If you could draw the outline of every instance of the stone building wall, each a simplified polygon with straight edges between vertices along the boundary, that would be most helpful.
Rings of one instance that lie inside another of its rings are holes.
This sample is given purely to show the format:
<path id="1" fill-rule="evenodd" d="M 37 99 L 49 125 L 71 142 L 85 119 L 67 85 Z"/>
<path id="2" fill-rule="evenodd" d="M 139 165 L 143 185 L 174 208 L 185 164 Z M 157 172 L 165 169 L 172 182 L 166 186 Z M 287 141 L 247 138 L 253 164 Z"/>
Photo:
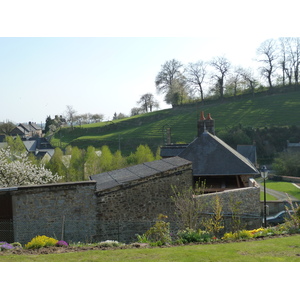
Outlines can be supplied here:
<path id="1" fill-rule="evenodd" d="M 88 242 L 110 240 L 116 240 L 128 243 L 136 240 L 136 235 L 145 233 L 155 222 L 159 214 L 167 215 L 173 232 L 178 229 L 174 203 L 170 197 L 174 194 L 171 186 L 176 186 L 179 190 L 192 185 L 192 170 L 191 165 L 185 165 L 180 167 L 137 180 L 106 190 L 96 191 L 96 182 L 92 181 L 35 186 L 19 187 L 10 191 L 13 209 L 14 240 L 23 243 L 27 243 L 37 235 L 45 235 L 72 242 Z M 242 201 L 241 208 L 244 215 L 243 220 L 248 228 L 257 228 L 261 226 L 259 195 L 259 188 L 246 188 L 199 196 L 210 204 L 217 195 L 222 199 L 225 214 L 230 211 L 229 205 L 230 201 Z"/>
<path id="2" fill-rule="evenodd" d="M 155 222 L 159 214 L 163 214 L 169 217 L 166 221 L 174 222 L 174 204 L 171 198 L 174 193 L 171 186 L 176 186 L 180 188 L 192 186 L 192 170 L 191 165 L 181 167 L 158 174 L 139 181 L 134 181 L 125 186 L 121 186 L 117 189 L 102 191 L 97 193 L 97 201 L 98 239 L 102 240 L 111 239 L 118 239 L 119 241 L 128 242 L 136 240 L 136 235 L 145 233 Z"/>
<path id="3" fill-rule="evenodd" d="M 260 189 L 257 187 L 248 187 L 250 188 L 245 188 L 230 190 L 211 194 L 207 194 L 196 196 L 207 204 L 206 212 L 211 214 L 212 210 L 212 204 L 218 196 L 222 205 L 222 212 L 224 215 L 224 221 L 225 225 L 224 232 L 230 232 L 232 229 L 232 215 L 239 216 L 242 223 L 242 227 L 246 229 L 253 229 L 258 228 L 262 226 L 261 210 L 260 201 Z M 235 206 L 235 213 L 233 213 L 233 209 Z"/>
<path id="4" fill-rule="evenodd" d="M 96 209 L 95 182 L 75 182 L 77 183 L 54 184 L 35 186 L 18 187 L 16 191 L 12 191 L 13 220 L 14 232 L 14 240 L 23 243 L 28 242 L 37 235 L 45 235 L 71 241 L 89 241 L 96 233 Z"/>

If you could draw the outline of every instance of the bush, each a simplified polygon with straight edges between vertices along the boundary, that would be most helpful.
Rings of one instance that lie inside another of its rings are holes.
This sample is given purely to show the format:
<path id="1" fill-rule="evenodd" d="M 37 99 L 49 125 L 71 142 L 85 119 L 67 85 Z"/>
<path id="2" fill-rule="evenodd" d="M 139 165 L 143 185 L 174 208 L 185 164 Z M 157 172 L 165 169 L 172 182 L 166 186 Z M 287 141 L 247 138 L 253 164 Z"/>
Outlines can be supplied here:
<path id="1" fill-rule="evenodd" d="M 9 250 L 11 250 L 15 248 L 14 246 L 4 241 L 1 241 L 0 244 L 0 251 Z"/>
<path id="2" fill-rule="evenodd" d="M 211 240 L 211 236 L 208 232 L 200 230 L 196 230 L 190 229 L 188 227 L 188 229 L 180 231 L 177 234 L 180 242 L 181 242 L 184 244 L 198 242 L 208 242 Z"/>
<path id="3" fill-rule="evenodd" d="M 102 242 L 101 242 L 97 245 L 99 245 L 103 247 L 118 247 L 123 245 L 125 245 L 117 241 L 111 240 L 107 240 Z"/>
<path id="4" fill-rule="evenodd" d="M 63 247 L 67 247 L 68 245 L 68 243 L 62 240 L 58 241 L 56 244 L 56 246 Z"/>
<path id="5" fill-rule="evenodd" d="M 55 246 L 57 243 L 59 241 L 53 238 L 48 237 L 44 235 L 42 236 L 37 236 L 33 238 L 30 242 L 25 245 L 25 248 L 28 249 L 35 249 L 44 247 L 48 247 Z"/>
<path id="6" fill-rule="evenodd" d="M 163 219 L 167 218 L 168 217 L 162 214 L 161 214 L 158 216 L 158 220 L 155 224 L 155 225 L 150 228 L 146 233 L 141 236 L 138 235 L 137 237 L 140 243 L 142 239 L 144 243 L 145 242 L 150 243 L 151 246 L 160 246 L 168 244 L 170 244 L 172 240 L 171 241 L 170 230 L 170 223 L 168 223 L 162 220 Z"/>

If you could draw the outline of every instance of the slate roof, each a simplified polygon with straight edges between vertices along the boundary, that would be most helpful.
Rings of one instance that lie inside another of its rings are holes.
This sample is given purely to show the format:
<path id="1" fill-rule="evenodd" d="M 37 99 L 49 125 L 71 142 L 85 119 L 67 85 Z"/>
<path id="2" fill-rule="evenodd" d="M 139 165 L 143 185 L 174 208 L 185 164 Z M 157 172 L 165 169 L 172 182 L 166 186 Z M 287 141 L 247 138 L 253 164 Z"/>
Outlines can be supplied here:
<path id="1" fill-rule="evenodd" d="M 158 160 L 137 165 L 121 169 L 98 174 L 90 176 L 90 180 L 94 180 L 97 182 L 96 186 L 96 190 L 99 191 L 109 189 L 115 187 L 137 180 L 144 178 L 170 170 L 175 169 L 181 166 L 190 165 L 191 162 L 179 157 L 165 158 L 167 159 Z"/>
<path id="2" fill-rule="evenodd" d="M 176 144 L 172 145 L 169 145 L 161 147 L 160 156 L 165 157 L 170 157 L 177 156 L 190 144 Z"/>
<path id="3" fill-rule="evenodd" d="M 252 165 L 250 161 L 243 156 L 220 139 L 206 131 L 197 138 L 185 149 L 178 155 L 181 157 L 192 162 L 193 168 L 193 175 L 196 176 L 241 175 L 250 175 L 259 174 L 256 168 Z"/>
<path id="4" fill-rule="evenodd" d="M 237 145 L 237 152 L 238 152 L 245 157 L 251 161 L 251 163 L 255 165 L 257 163 L 256 146 L 254 145 Z"/>

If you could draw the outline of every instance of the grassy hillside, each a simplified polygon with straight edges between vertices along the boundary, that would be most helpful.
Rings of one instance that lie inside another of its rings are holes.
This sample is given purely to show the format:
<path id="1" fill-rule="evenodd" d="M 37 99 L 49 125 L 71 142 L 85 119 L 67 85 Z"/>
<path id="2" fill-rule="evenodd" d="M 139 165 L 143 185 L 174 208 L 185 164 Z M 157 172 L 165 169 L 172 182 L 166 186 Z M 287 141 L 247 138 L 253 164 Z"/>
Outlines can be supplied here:
<path id="1" fill-rule="evenodd" d="M 215 121 L 216 136 L 219 131 L 232 126 L 240 124 L 244 127 L 254 127 L 258 128 L 272 126 L 300 125 L 300 120 L 299 116 L 300 108 L 300 91 L 286 93 L 253 97 L 247 96 L 237 100 L 210 101 L 203 104 L 199 103 L 185 105 L 174 108 L 154 112 L 121 120 L 85 125 L 81 127 L 77 126 L 73 131 L 69 128 L 63 128 L 60 132 L 56 133 L 52 141 L 53 146 L 60 146 L 64 147 L 69 144 L 83 148 L 92 145 L 98 148 L 104 145 L 108 145 L 113 152 L 120 148 L 123 154 L 127 155 L 134 151 L 141 144 L 148 144 L 154 152 L 163 142 L 163 131 L 164 127 L 171 127 L 172 143 L 184 142 L 189 143 L 197 136 L 197 121 L 202 110 L 206 113 L 210 113 Z"/>

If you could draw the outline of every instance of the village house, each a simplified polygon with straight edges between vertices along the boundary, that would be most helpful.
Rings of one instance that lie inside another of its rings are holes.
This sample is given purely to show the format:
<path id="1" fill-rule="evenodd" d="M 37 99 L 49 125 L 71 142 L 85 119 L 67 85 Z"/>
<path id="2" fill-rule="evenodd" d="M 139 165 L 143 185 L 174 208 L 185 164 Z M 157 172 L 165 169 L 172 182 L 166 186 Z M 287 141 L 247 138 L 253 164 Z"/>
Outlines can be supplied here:
<path id="1" fill-rule="evenodd" d="M 164 158 L 167 157 L 178 156 L 192 162 L 194 185 L 201 182 L 205 184 L 205 192 L 217 192 L 231 189 L 247 187 L 251 184 L 249 180 L 259 174 L 259 172 L 249 159 L 242 155 L 216 136 L 215 133 L 214 121 L 209 113 L 206 119 L 202 111 L 198 123 L 198 134 L 196 139 L 189 144 L 174 144 L 161 147 L 161 151 L 160 155 Z"/>
<path id="2" fill-rule="evenodd" d="M 42 129 L 40 126 L 33 122 L 29 122 L 28 124 L 22 123 L 18 124 L 11 132 L 10 135 L 15 136 L 19 135 L 22 138 L 41 137 L 42 137 Z"/>

